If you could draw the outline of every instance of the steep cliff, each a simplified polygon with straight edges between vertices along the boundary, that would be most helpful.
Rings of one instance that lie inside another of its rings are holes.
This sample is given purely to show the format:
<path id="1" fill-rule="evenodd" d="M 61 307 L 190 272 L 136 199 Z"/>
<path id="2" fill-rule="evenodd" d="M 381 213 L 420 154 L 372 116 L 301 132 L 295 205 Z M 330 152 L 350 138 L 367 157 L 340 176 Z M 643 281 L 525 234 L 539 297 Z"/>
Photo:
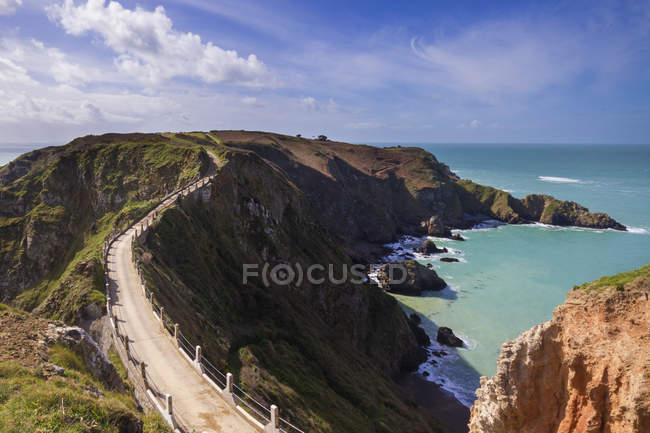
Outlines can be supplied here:
<path id="1" fill-rule="evenodd" d="M 238 151 L 226 151 L 220 155 L 224 162 L 211 187 L 164 212 L 137 250 L 146 278 L 158 301 L 191 341 L 201 342 L 205 356 L 222 369 L 233 372 L 241 385 L 263 403 L 281 405 L 286 416 L 306 431 L 323 432 L 439 432 L 437 425 L 405 398 L 390 377 L 406 367 L 413 368 L 424 359 L 404 314 L 394 299 L 372 285 L 334 284 L 327 281 L 314 285 L 306 279 L 300 284 L 264 286 L 262 279 L 251 277 L 248 283 L 242 282 L 243 264 L 270 264 L 300 264 L 303 270 L 312 264 L 331 265 L 337 278 L 352 262 L 335 240 L 320 224 L 306 198 L 278 169 L 254 154 Z"/>
<path id="2" fill-rule="evenodd" d="M 71 323 L 78 323 L 88 316 L 95 319 L 103 304 L 103 272 L 100 257 L 103 242 L 112 230 L 120 229 L 153 206 L 158 199 L 179 186 L 187 183 L 209 169 L 210 159 L 200 145 L 161 135 L 151 134 L 109 134 L 99 137 L 88 137 L 77 139 L 65 146 L 42 149 L 24 155 L 0 169 L 0 301 L 10 301 L 21 308 Z"/>
<path id="3" fill-rule="evenodd" d="M 637 433 L 650 431 L 650 276 L 650 264 L 641 269 L 598 280 L 573 289 L 569 292 L 565 304 L 556 309 L 550 321 L 534 327 L 503 345 L 496 375 L 490 379 L 482 378 L 477 400 L 471 410 L 470 433 L 581 433 L 586 432 Z"/>
<path id="4" fill-rule="evenodd" d="M 252 151 L 281 168 L 288 178 L 306 194 L 323 226 L 348 243 L 348 253 L 361 260 L 367 259 L 367 244 L 394 241 L 399 234 L 421 235 L 425 234 L 451 236 L 449 228 L 460 228 L 473 224 L 465 220 L 466 214 L 491 218 L 515 224 L 532 222 L 625 230 L 624 226 L 605 214 L 593 214 L 587 209 L 575 203 L 557 200 L 550 196 L 532 195 L 520 200 L 503 191 L 460 179 L 443 163 L 421 148 L 400 146 L 383 148 L 330 141 L 312 140 L 264 132 L 232 131 L 212 131 L 212 135 L 218 138 L 226 146 Z M 430 222 L 432 216 L 436 222 L 434 231 Z"/>

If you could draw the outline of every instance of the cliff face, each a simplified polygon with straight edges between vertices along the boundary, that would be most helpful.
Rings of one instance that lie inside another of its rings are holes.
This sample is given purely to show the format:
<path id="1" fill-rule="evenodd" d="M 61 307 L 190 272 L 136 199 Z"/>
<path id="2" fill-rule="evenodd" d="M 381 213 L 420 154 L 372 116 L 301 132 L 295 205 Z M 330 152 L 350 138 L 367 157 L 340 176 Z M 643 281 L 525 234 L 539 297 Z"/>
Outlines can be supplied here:
<path id="1" fill-rule="evenodd" d="M 633 433 L 650 431 L 650 277 L 650 265 L 639 270 L 604 278 L 569 291 L 565 304 L 555 310 L 552 320 L 534 327 L 502 346 L 496 375 L 490 379 L 482 378 L 477 400 L 471 410 L 470 433 L 580 433 L 584 432 Z"/>
<path id="2" fill-rule="evenodd" d="M 207 170 L 210 162 L 207 153 L 197 145 L 154 134 L 109 134 L 99 137 L 87 137 L 78 139 L 65 146 L 42 149 L 24 155 L 0 169 L 0 301 L 10 301 L 24 309 L 76 324 L 86 316 L 85 307 L 91 304 L 103 308 L 101 246 L 111 230 L 120 228 L 152 206 L 156 200 L 178 186 L 183 185 Z"/>
<path id="3" fill-rule="evenodd" d="M 288 181 L 282 172 L 255 154 L 238 151 L 226 151 L 221 155 L 224 161 L 211 187 L 164 212 L 137 250 L 147 280 L 157 299 L 190 340 L 201 343 L 205 356 L 216 365 L 235 374 L 237 381 L 260 401 L 279 405 L 287 417 L 306 431 L 323 432 L 435 432 L 439 428 L 421 411 L 407 401 L 389 377 L 405 367 L 415 367 L 421 359 L 417 341 L 396 301 L 375 286 L 331 283 L 311 284 L 306 279 L 299 285 L 265 287 L 261 278 L 251 277 L 247 284 L 242 283 L 242 264 L 262 264 L 300 263 L 305 270 L 311 264 L 332 265 L 336 276 L 340 277 L 344 266 L 353 264 L 336 240 L 321 226 L 304 194 Z"/>

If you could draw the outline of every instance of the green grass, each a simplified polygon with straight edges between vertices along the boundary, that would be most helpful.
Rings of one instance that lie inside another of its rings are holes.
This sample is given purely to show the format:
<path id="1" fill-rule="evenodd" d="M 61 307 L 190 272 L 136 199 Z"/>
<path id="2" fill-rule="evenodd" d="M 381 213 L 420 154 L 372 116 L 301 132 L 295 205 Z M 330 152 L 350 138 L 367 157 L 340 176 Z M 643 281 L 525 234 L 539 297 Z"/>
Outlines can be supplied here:
<path id="1" fill-rule="evenodd" d="M 642 268 L 617 274 L 612 276 L 604 276 L 592 282 L 585 283 L 579 286 L 575 286 L 573 290 L 585 290 L 589 291 L 596 290 L 603 290 L 607 288 L 616 288 L 616 290 L 624 290 L 624 285 L 641 276 L 650 276 L 650 264 L 642 267 Z"/>
<path id="2" fill-rule="evenodd" d="M 158 412 L 151 412 L 144 417 L 143 433 L 172 433 L 172 430 L 167 423 Z"/>
<path id="3" fill-rule="evenodd" d="M 50 348 L 50 356 L 49 361 L 66 369 L 71 369 L 84 374 L 89 374 L 83 362 L 79 357 L 79 356 L 69 349 L 59 344 L 56 344 Z"/>
<path id="4" fill-rule="evenodd" d="M 140 423 L 139 416 L 132 401 L 126 396 L 102 390 L 104 396 L 98 398 L 90 391 L 87 383 L 93 382 L 85 375 L 46 378 L 40 374 L 39 370 L 23 367 L 14 362 L 0 362 L 0 431 L 7 433 L 81 433 L 96 432 L 117 433 L 125 430 L 128 425 Z M 101 389 L 99 385 L 93 384 L 96 388 Z"/>

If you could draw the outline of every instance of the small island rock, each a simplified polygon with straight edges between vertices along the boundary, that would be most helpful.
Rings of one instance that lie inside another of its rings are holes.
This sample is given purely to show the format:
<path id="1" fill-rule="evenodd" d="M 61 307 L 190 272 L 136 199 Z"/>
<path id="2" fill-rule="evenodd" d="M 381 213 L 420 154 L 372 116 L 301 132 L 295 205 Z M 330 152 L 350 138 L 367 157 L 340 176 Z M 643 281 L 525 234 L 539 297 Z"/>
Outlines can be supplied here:
<path id="1" fill-rule="evenodd" d="M 422 291 L 433 290 L 441 290 L 447 287 L 447 283 L 441 278 L 437 274 L 434 270 L 430 269 L 414 260 L 408 260 L 400 263 L 386 263 L 380 268 L 377 276 L 381 287 L 390 292 L 398 293 L 408 295 L 419 295 Z"/>
<path id="2" fill-rule="evenodd" d="M 459 262 L 459 259 L 450 257 L 444 257 L 439 259 L 441 260 L 439 261 L 446 262 Z"/>
<path id="3" fill-rule="evenodd" d="M 416 251 L 423 254 L 427 254 L 441 253 L 448 252 L 447 248 L 439 248 L 435 245 L 434 241 L 433 241 L 429 239 L 425 240 L 421 247 Z"/>
<path id="4" fill-rule="evenodd" d="M 437 341 L 442 344 L 453 347 L 462 347 L 464 343 L 461 339 L 454 335 L 453 331 L 447 327 L 439 327 L 437 335 Z"/>

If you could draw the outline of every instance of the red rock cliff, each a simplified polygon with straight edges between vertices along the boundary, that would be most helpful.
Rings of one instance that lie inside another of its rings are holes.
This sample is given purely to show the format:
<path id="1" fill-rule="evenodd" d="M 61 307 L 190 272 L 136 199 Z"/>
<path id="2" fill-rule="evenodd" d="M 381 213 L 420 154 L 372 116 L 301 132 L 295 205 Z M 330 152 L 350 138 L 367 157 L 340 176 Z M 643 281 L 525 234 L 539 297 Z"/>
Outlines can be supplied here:
<path id="1" fill-rule="evenodd" d="M 650 280 L 650 264 L 641 269 L 612 277 L 606 277 L 573 290 L 568 294 L 565 304 L 556 309 L 550 321 L 534 327 L 502 346 L 497 373 L 490 379 L 482 378 L 477 400 L 471 410 L 470 433 L 579 433 L 583 432 L 636 433 L 650 432 Z"/>

